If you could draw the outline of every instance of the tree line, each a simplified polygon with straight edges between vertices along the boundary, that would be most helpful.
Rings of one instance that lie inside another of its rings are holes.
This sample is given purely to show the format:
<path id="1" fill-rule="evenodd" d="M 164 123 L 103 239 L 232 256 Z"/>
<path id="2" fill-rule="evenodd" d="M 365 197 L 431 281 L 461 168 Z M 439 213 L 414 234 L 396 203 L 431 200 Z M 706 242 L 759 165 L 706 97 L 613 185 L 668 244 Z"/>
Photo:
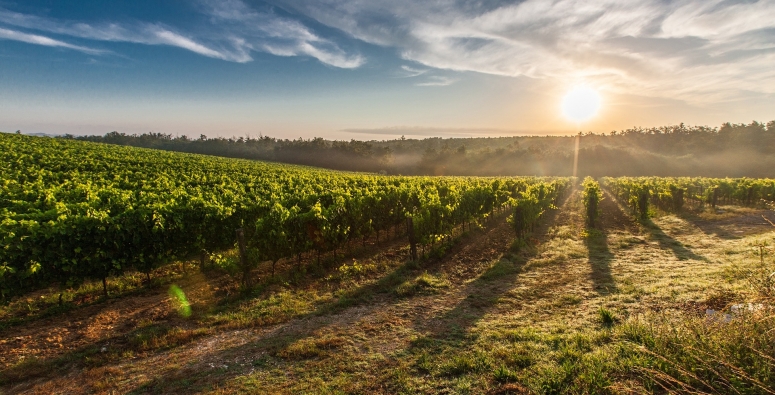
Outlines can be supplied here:
<path id="1" fill-rule="evenodd" d="M 720 127 L 677 125 L 648 128 L 637 127 L 606 133 L 582 133 L 572 136 L 524 136 L 502 137 L 402 139 L 378 141 L 341 141 L 319 138 L 290 140 L 265 136 L 253 137 L 209 137 L 202 135 L 197 139 L 160 133 L 132 134 L 110 132 L 103 136 L 67 136 L 63 138 L 202 154 L 307 165 L 333 169 L 407 175 L 474 175 L 489 176 L 512 175 L 562 176 L 571 175 L 576 138 L 579 138 L 579 175 L 602 176 L 692 176 L 715 177 L 772 177 L 775 166 L 775 121 L 764 123 L 754 121 L 748 124 L 723 123 Z"/>

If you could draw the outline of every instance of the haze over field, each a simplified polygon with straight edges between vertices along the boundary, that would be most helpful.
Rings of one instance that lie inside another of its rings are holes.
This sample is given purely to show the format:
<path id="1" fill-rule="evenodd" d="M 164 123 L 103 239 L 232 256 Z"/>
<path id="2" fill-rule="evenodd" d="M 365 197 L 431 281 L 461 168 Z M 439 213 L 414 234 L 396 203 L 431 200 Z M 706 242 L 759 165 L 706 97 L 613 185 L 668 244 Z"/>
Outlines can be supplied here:
<path id="1" fill-rule="evenodd" d="M 718 126 L 725 122 L 770 121 L 775 107 L 775 1 L 553 1 L 443 2 L 315 0 L 221 1 L 212 0 L 107 2 L 93 0 L 77 2 L 0 1 L 0 90 L 0 130 L 60 134 L 102 134 L 115 130 L 131 134 L 153 132 L 196 137 L 267 135 L 281 138 L 314 137 L 366 140 L 432 136 L 459 137 L 534 134 L 572 134 L 579 130 L 601 133 L 637 126 L 648 127 L 677 124 Z"/>

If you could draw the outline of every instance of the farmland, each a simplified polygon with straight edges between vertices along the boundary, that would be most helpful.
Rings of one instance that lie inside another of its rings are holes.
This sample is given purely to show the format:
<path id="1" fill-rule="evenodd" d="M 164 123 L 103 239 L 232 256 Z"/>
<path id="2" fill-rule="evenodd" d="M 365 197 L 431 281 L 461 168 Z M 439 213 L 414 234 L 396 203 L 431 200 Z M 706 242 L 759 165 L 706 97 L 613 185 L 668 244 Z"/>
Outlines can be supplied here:
<path id="1" fill-rule="evenodd" d="M 569 185 L 569 179 L 511 178 L 488 179 L 466 178 L 412 178 L 351 175 L 278 165 L 215 158 L 12 135 L 2 135 L 3 159 L 2 231 L 4 248 L 1 257 L 0 288 L 3 296 L 16 290 L 57 281 L 67 289 L 88 279 L 100 279 L 107 294 L 107 277 L 123 273 L 128 267 L 146 273 L 175 259 L 199 256 L 203 267 L 208 255 L 225 249 L 234 243 L 236 229 L 241 229 L 245 243 L 239 269 L 248 272 L 250 263 L 291 257 L 313 252 L 319 256 L 348 246 L 355 241 L 403 226 L 410 227 L 415 250 L 451 236 L 454 227 L 493 214 L 520 197 L 519 218 L 514 224 L 518 233 L 532 225 L 549 205 L 556 201 Z"/>
<path id="2" fill-rule="evenodd" d="M 572 178 L 497 177 L 492 178 L 378 176 L 62 140 L 1 134 L 3 189 L 0 199 L 3 245 L 0 278 L 4 301 L 0 309 L 0 392 L 9 393 L 589 393 L 718 392 L 767 393 L 773 382 L 771 316 L 774 222 L 772 180 L 685 178 L 610 178 L 584 181 L 583 191 Z"/>

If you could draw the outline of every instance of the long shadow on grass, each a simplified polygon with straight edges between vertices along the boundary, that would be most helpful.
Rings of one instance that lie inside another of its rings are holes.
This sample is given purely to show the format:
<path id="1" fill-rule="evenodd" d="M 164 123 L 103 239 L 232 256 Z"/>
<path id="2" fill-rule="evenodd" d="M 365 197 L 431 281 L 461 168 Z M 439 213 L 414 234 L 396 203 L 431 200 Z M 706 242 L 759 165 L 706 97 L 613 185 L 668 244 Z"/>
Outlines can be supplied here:
<path id="1" fill-rule="evenodd" d="M 13 331 L 11 328 L 22 326 L 45 319 L 63 316 L 75 311 L 87 309 L 98 309 L 100 305 L 104 308 L 111 308 L 110 303 L 118 299 L 148 295 L 154 293 L 159 289 L 176 282 L 185 281 L 186 277 L 182 277 L 177 272 L 174 276 L 158 277 L 153 278 L 153 287 L 149 289 L 147 284 L 127 285 L 121 286 L 119 290 L 115 290 L 116 285 L 110 283 L 121 281 L 126 281 L 126 279 L 109 279 L 110 296 L 106 298 L 102 294 L 101 286 L 97 291 L 79 293 L 76 289 L 74 300 L 64 302 L 60 305 L 56 304 L 49 304 L 31 311 L 22 316 L 10 317 L 0 323 L 0 338 Z M 53 287 L 47 292 L 56 295 Z M 28 295 L 20 295 L 20 299 L 25 299 Z M 134 275 L 131 273 L 126 275 L 128 277 Z M 72 289 L 67 293 L 73 293 Z"/>
<path id="2" fill-rule="evenodd" d="M 243 344 L 199 356 L 195 364 L 183 368 L 157 372 L 157 376 L 150 381 L 131 391 L 132 394 L 153 393 L 196 393 L 222 384 L 252 371 L 271 370 L 274 366 L 315 358 L 324 357 L 339 348 L 346 339 L 322 337 L 327 327 L 347 327 L 355 324 L 361 318 L 385 306 L 381 301 L 374 301 L 378 293 L 390 295 L 393 290 L 406 279 L 410 278 L 415 264 L 409 261 L 375 283 L 362 287 L 343 296 L 336 301 L 318 306 L 315 311 L 296 317 L 291 321 L 266 328 L 266 332 L 248 335 Z M 349 308 L 354 308 L 345 315 L 332 314 Z M 373 301 L 371 305 L 363 302 Z M 260 387 L 256 389 L 260 393 Z"/>
<path id="3" fill-rule="evenodd" d="M 368 246 L 357 245 L 354 249 L 346 247 L 339 251 L 346 253 L 335 255 L 330 251 L 322 255 L 319 263 L 315 252 L 306 253 L 299 263 L 296 259 L 283 259 L 278 263 L 276 276 L 271 277 L 271 263 L 266 261 L 264 267 L 256 270 L 253 275 L 263 279 L 248 293 L 237 293 L 225 296 L 211 312 L 215 324 L 227 324 L 228 328 L 241 327 L 261 327 L 284 323 L 293 319 L 303 319 L 310 316 L 333 313 L 354 305 L 372 300 L 374 295 L 384 292 L 402 281 L 402 277 L 406 270 L 411 268 L 413 264 L 407 263 L 395 268 L 376 282 L 363 285 L 353 290 L 341 292 L 335 301 L 315 304 L 312 312 L 301 314 L 289 311 L 279 317 L 272 315 L 267 316 L 263 315 L 258 316 L 247 314 L 242 323 L 230 324 L 234 317 L 230 313 L 241 314 L 240 309 L 247 301 L 266 300 L 291 285 L 295 290 L 316 289 L 327 287 L 340 287 L 338 268 L 347 263 L 350 259 L 361 262 L 380 262 L 386 259 L 391 261 L 402 260 L 409 254 L 405 235 L 396 235 L 395 229 L 392 238 L 383 237 L 378 244 L 370 237 Z"/>
<path id="4" fill-rule="evenodd" d="M 73 369 L 92 368 L 114 365 L 121 362 L 121 354 L 126 352 L 155 353 L 180 347 L 210 332 L 206 325 L 198 325 L 194 321 L 194 329 L 184 329 L 193 325 L 183 325 L 180 319 L 158 322 L 150 326 L 94 341 L 55 357 L 42 359 L 34 359 L 0 370 L 0 386 L 15 385 L 35 379 L 52 378 L 60 376 Z M 412 270 L 414 264 L 409 261 L 375 283 L 344 294 L 336 301 L 319 306 L 314 312 L 297 316 L 291 315 L 280 322 L 286 322 L 295 318 L 304 319 L 327 312 L 335 312 L 356 304 L 370 300 L 372 295 L 388 291 L 403 281 L 403 276 Z M 302 287 L 313 281 L 323 281 L 323 276 L 335 270 L 330 263 L 323 266 L 314 267 L 319 272 L 302 283 Z M 215 311 L 226 312 L 245 301 L 245 296 L 229 297 Z M 298 273 L 298 268 L 289 265 L 278 277 L 278 281 L 288 280 Z M 381 248 L 360 250 L 356 255 L 359 259 L 372 257 L 384 252 Z M 303 338 L 290 332 L 290 336 L 281 336 L 291 342 L 293 338 Z M 142 391 L 154 390 L 152 385 L 143 387 Z M 162 291 L 158 296 L 165 300 L 167 294 Z M 103 351 L 103 344 L 109 346 Z M 143 292 L 150 291 L 144 288 Z"/>
<path id="5" fill-rule="evenodd" d="M 384 308 L 400 297 L 396 289 L 407 280 L 413 279 L 423 271 L 432 271 L 439 261 L 432 259 L 421 266 L 416 262 L 405 262 L 378 280 L 347 292 L 334 301 L 316 306 L 314 311 L 293 317 L 290 321 L 256 330 L 251 335 L 248 331 L 242 344 L 200 356 L 196 362 L 184 368 L 160 372 L 149 382 L 133 390 L 132 393 L 162 393 L 179 392 L 194 393 L 223 383 L 252 371 L 270 370 L 287 362 L 325 357 L 351 339 L 342 339 L 332 334 L 326 335 L 328 328 L 344 328 L 354 325 L 362 318 Z M 453 246 L 447 254 L 453 253 L 458 246 Z"/>
<path id="6" fill-rule="evenodd" d="M 465 286 L 464 292 L 467 296 L 460 301 L 456 306 L 439 317 L 434 319 L 425 319 L 415 323 L 415 327 L 422 328 L 428 328 L 432 337 L 441 338 L 463 338 L 468 331 L 485 315 L 496 307 L 503 295 L 513 289 L 524 266 L 537 251 L 535 248 L 526 248 L 519 254 L 510 258 L 505 257 L 509 251 L 501 251 L 501 256 L 498 261 L 475 280 Z M 550 210 L 537 227 L 534 235 L 539 236 L 545 235 L 549 227 L 556 224 L 559 210 Z M 564 207 L 575 193 L 569 193 L 560 205 Z"/>
<path id="7" fill-rule="evenodd" d="M 631 232 L 636 232 L 632 222 L 625 213 L 622 206 L 618 203 L 616 198 L 606 190 L 605 192 L 605 199 L 601 202 L 602 220 L 603 227 L 606 231 L 613 229 L 627 230 Z M 680 242 L 669 236 L 650 219 L 640 220 L 640 222 L 653 239 L 657 241 L 661 249 L 665 249 L 669 250 L 680 260 L 685 260 L 690 259 L 707 261 L 705 257 L 696 254 L 690 250 Z"/>
<path id="8" fill-rule="evenodd" d="M 615 256 L 609 249 L 609 235 L 613 232 L 624 232 L 630 234 L 638 232 L 638 228 L 633 219 L 625 213 L 621 206 L 611 194 L 606 191 L 600 205 L 600 214 L 595 228 L 588 228 L 584 243 L 588 253 L 588 261 L 591 271 L 590 275 L 596 291 L 600 294 L 616 293 L 617 287 L 611 272 L 611 264 Z"/>
<path id="9" fill-rule="evenodd" d="M 416 267 L 415 262 L 406 262 L 375 283 L 357 289 L 347 293 L 335 301 L 320 305 L 315 311 L 291 318 L 277 325 L 267 326 L 269 333 L 257 341 L 246 340 L 244 345 L 215 351 L 198 358 L 194 365 L 187 365 L 181 369 L 161 370 L 145 372 L 148 376 L 155 377 L 151 381 L 131 391 L 135 393 L 193 393 L 206 389 L 214 383 L 222 383 L 249 370 L 255 361 L 248 358 L 246 368 L 234 367 L 235 361 L 247 355 L 271 356 L 300 340 L 314 337 L 315 332 L 333 324 L 348 326 L 363 314 L 356 313 L 335 321 L 331 316 L 321 316 L 325 313 L 332 313 L 373 300 L 376 294 L 389 293 L 406 278 L 410 278 Z M 0 393 L 3 387 L 19 385 L 30 381 L 60 377 L 74 370 L 90 369 L 122 363 L 122 354 L 128 351 L 144 353 L 149 352 L 156 354 L 168 350 L 173 350 L 212 332 L 205 328 L 180 331 L 180 327 L 174 323 L 161 323 L 90 343 L 57 357 L 48 359 L 33 359 L 0 371 Z M 381 304 L 366 307 L 361 313 L 367 313 L 379 308 Z M 290 320 L 296 323 L 295 328 L 289 325 Z M 106 351 L 102 349 L 102 345 L 109 345 Z"/>
<path id="10" fill-rule="evenodd" d="M 653 239 L 657 241 L 661 249 L 670 249 L 677 259 L 682 260 L 696 260 L 707 261 L 707 258 L 700 255 L 696 254 L 685 246 L 679 241 L 666 234 L 659 226 L 649 219 L 642 222 L 645 227 Z"/>
<path id="11" fill-rule="evenodd" d="M 173 331 L 179 338 L 172 342 L 163 342 L 162 346 L 169 347 L 176 346 L 186 342 L 182 339 L 194 331 L 183 330 L 180 324 L 184 321 L 178 317 L 162 318 L 156 310 L 163 305 L 167 297 L 165 293 L 159 293 L 145 297 L 142 304 L 130 304 L 128 310 L 121 310 L 119 301 L 114 299 L 103 300 L 83 308 L 78 315 L 73 315 L 63 318 L 57 317 L 46 321 L 41 326 L 18 329 L 15 335 L 21 335 L 18 341 L 11 340 L 4 348 L 27 345 L 32 350 L 54 356 L 38 357 L 33 354 L 16 363 L 8 363 L 0 369 L 0 385 L 17 384 L 38 377 L 55 377 L 72 368 L 81 366 L 98 367 L 115 361 L 119 353 L 127 351 L 133 352 L 144 351 L 142 342 L 158 342 L 163 337 L 172 340 L 169 336 Z M 107 313 L 118 312 L 119 318 L 112 320 L 113 328 L 98 327 L 93 331 L 91 318 Z M 58 340 L 64 348 L 60 354 L 53 339 L 47 339 L 50 333 L 63 333 L 64 337 Z M 135 329 L 135 325 L 143 319 L 156 320 L 153 324 Z M 95 337 L 87 342 L 80 342 L 81 335 L 88 332 Z M 11 338 L 12 328 L 2 333 L 2 337 Z M 27 337 L 31 338 L 30 343 L 22 340 Z"/>
<path id="12" fill-rule="evenodd" d="M 502 257 L 500 260 L 474 281 L 466 286 L 465 292 L 467 296 L 463 299 L 452 309 L 435 319 L 423 319 L 415 323 L 415 327 L 430 329 L 430 336 L 442 338 L 463 338 L 471 327 L 477 323 L 483 316 L 497 305 L 501 296 L 513 288 L 526 260 L 520 259 L 516 262 Z"/>
<path id="13" fill-rule="evenodd" d="M 82 369 L 95 368 L 117 363 L 123 359 L 122 355 L 128 352 L 135 353 L 140 353 L 151 350 L 156 351 L 161 351 L 175 348 L 188 343 L 206 334 L 206 330 L 193 330 L 183 329 L 178 319 L 177 321 L 160 322 L 144 327 L 136 329 L 124 334 L 98 340 L 56 357 L 45 359 L 30 358 L 20 363 L 0 370 L 0 387 L 17 385 L 35 379 L 60 377 L 76 369 Z"/>
<path id="14" fill-rule="evenodd" d="M 775 211 L 769 210 L 763 210 L 759 212 L 746 214 L 741 214 L 740 216 L 715 220 L 704 219 L 700 217 L 693 211 L 685 210 L 679 214 L 679 217 L 685 220 L 698 228 L 705 234 L 718 237 L 722 239 L 733 240 L 738 239 L 748 235 L 768 232 L 772 230 L 772 225 L 766 221 L 775 222 Z M 764 216 L 767 220 L 762 218 Z"/>
<path id="15" fill-rule="evenodd" d="M 600 294 L 607 294 L 615 292 L 617 288 L 616 284 L 611 272 L 611 265 L 614 255 L 609 249 L 608 242 L 608 233 L 604 231 L 594 230 L 590 230 L 587 237 L 583 240 L 588 252 L 588 259 L 591 269 L 591 278 L 594 284 L 595 290 Z"/>

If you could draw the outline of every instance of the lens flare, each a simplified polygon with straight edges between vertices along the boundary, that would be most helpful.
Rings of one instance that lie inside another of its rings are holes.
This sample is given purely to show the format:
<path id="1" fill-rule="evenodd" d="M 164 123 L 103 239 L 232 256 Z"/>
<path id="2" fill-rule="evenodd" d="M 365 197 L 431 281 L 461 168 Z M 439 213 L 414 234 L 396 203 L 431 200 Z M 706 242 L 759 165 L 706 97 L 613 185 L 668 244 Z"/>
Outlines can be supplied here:
<path id="1" fill-rule="evenodd" d="M 588 120 L 595 116 L 599 110 L 601 105 L 601 97 L 597 91 L 587 86 L 579 86 L 568 92 L 563 99 L 562 104 L 562 111 L 564 116 L 570 120 L 576 122 L 583 122 Z"/>
<path id="2" fill-rule="evenodd" d="M 178 313 L 182 316 L 186 318 L 190 316 L 192 312 L 190 304 L 186 297 L 186 296 L 182 289 L 175 285 L 172 285 L 169 290 L 169 294 L 177 306 Z"/>

